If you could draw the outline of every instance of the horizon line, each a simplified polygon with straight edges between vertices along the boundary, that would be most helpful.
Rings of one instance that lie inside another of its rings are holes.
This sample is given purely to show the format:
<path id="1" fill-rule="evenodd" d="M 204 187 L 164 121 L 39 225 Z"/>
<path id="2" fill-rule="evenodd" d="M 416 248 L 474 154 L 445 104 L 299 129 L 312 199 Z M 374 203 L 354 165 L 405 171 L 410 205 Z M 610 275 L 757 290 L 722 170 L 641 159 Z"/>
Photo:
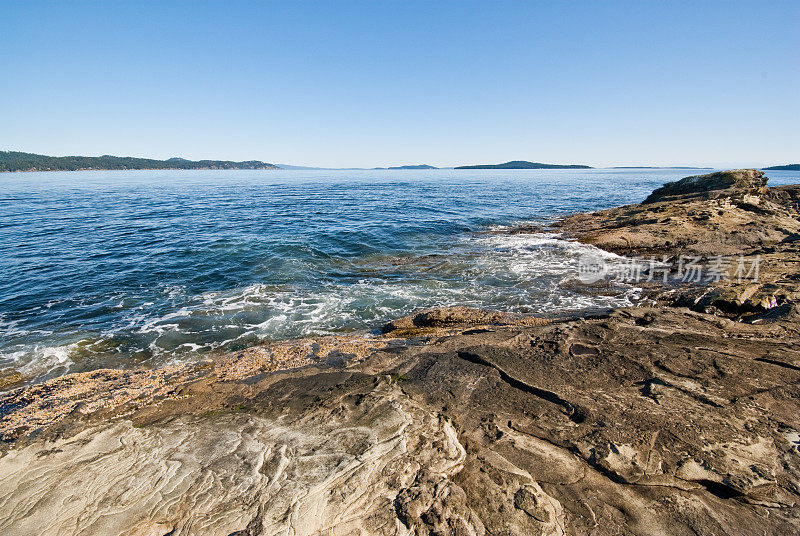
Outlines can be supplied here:
<path id="1" fill-rule="evenodd" d="M 96 158 L 107 156 L 118 158 L 133 158 L 155 160 L 166 160 L 178 158 L 195 161 L 206 161 L 244 162 L 255 161 L 276 166 L 284 170 L 290 170 L 294 168 L 298 170 L 326 170 L 357 171 L 386 170 L 393 168 L 410 166 L 429 165 L 437 169 L 456 169 L 461 166 L 482 165 L 497 165 L 509 162 L 520 161 L 553 165 L 587 165 L 591 169 L 654 169 L 658 168 L 667 169 L 706 169 L 751 168 L 762 169 L 766 167 L 788 165 L 794 165 L 796 162 L 767 163 L 750 161 L 744 162 L 711 162 L 676 164 L 660 164 L 656 163 L 640 164 L 617 163 L 606 165 L 577 164 L 573 163 L 564 164 L 539 161 L 518 159 L 495 163 L 443 165 L 438 165 L 425 163 L 411 164 L 385 164 L 377 166 L 331 166 L 307 164 L 296 164 L 278 163 L 273 160 L 265 160 L 253 158 L 242 160 L 203 157 L 194 159 L 177 156 L 162 158 L 148 156 L 114 155 L 106 153 L 95 156 L 75 154 L 56 156 L 17 150 L 4 149 L 0 152 L 15 152 L 51 158 L 85 157 Z"/>

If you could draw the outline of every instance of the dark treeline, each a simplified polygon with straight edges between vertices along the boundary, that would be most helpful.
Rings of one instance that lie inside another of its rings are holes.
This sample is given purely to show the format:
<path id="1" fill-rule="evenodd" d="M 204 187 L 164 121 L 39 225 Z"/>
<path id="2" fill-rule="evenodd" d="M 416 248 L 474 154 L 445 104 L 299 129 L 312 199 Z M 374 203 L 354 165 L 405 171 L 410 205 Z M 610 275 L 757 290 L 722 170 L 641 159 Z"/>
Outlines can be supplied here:
<path id="1" fill-rule="evenodd" d="M 0 171 L 61 171 L 84 170 L 135 170 L 158 169 L 278 169 L 275 165 L 258 161 L 248 161 L 240 162 L 213 160 L 207 160 L 193 161 L 180 158 L 171 158 L 167 160 L 162 160 L 104 155 L 99 157 L 73 156 L 55 157 L 22 152 L 6 151 L 0 151 Z"/>
<path id="2" fill-rule="evenodd" d="M 796 171 L 800 171 L 800 164 L 790 164 L 786 165 L 779 165 L 762 168 L 764 170 L 777 170 Z"/>

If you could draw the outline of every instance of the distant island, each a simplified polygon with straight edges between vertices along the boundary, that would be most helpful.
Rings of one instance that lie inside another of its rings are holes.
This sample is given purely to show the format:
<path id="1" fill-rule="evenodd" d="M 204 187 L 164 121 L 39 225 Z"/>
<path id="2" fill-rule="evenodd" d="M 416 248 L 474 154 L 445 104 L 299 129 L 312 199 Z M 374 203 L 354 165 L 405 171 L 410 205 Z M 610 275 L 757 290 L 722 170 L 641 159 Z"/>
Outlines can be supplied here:
<path id="1" fill-rule="evenodd" d="M 761 168 L 764 170 L 773 170 L 796 171 L 800 171 L 800 164 L 790 164 L 786 165 L 780 165 Z"/>
<path id="2" fill-rule="evenodd" d="M 430 165 L 424 164 L 418 165 L 407 165 L 392 167 L 388 167 L 389 170 L 406 170 L 404 169 L 413 170 L 423 170 L 438 169 L 438 168 Z"/>
<path id="3" fill-rule="evenodd" d="M 512 161 L 500 164 L 487 164 L 481 165 L 459 166 L 453 169 L 592 169 L 591 166 L 581 165 L 568 165 L 548 164 L 523 161 Z"/>
<path id="4" fill-rule="evenodd" d="M 425 164 L 418 165 L 408 165 L 389 167 L 377 167 L 371 169 L 373 170 L 428 170 L 439 169 L 439 168 Z"/>
<path id="5" fill-rule="evenodd" d="M 147 170 L 170 169 L 251 169 L 263 170 L 280 169 L 275 165 L 254 160 L 241 162 L 214 160 L 205 160 L 193 161 L 176 157 L 164 160 L 104 155 L 99 157 L 73 156 L 55 157 L 22 152 L 6 151 L 0 151 L 0 172 L 29 171 L 65 171 L 88 170 Z"/>

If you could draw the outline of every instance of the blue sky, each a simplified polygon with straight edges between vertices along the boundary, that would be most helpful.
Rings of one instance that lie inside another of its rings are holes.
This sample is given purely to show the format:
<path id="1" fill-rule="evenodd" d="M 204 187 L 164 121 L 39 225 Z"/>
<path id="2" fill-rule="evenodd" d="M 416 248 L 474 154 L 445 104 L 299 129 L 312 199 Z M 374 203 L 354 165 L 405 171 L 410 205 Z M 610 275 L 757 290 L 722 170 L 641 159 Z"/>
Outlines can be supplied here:
<path id="1" fill-rule="evenodd" d="M 519 160 L 596 165 L 761 165 L 800 161 L 800 2 L 277 2 L 45 2 L 0 0 L 0 149 L 51 154 L 114 155 L 261 160 L 288 164 L 345 167 L 426 163 L 442 166 Z"/>

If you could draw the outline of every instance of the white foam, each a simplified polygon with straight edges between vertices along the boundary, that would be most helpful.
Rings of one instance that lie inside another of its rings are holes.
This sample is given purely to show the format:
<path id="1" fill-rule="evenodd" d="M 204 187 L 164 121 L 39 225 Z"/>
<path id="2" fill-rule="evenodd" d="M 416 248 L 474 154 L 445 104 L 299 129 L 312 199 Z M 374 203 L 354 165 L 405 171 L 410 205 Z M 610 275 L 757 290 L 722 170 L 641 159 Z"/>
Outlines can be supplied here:
<path id="1" fill-rule="evenodd" d="M 576 281 L 581 256 L 590 253 L 611 263 L 626 262 L 625 258 L 551 234 L 533 234 L 464 235 L 444 261 L 433 264 L 399 263 L 404 273 L 400 278 L 393 275 L 398 264 L 389 259 L 390 275 L 383 277 L 379 270 L 369 266 L 370 276 L 351 283 L 322 282 L 312 288 L 257 283 L 226 291 L 205 292 L 191 297 L 183 287 L 166 287 L 161 293 L 171 301 L 158 305 L 158 311 L 152 311 L 153 301 L 145 303 L 127 312 L 122 323 L 105 331 L 102 338 L 118 337 L 148 350 L 157 364 L 192 358 L 209 350 L 223 349 L 255 339 L 277 340 L 376 327 L 387 321 L 426 307 L 463 305 L 519 312 L 547 314 L 563 311 L 633 305 L 641 290 L 631 285 L 615 284 L 604 296 L 576 289 L 570 283 Z M 68 345 L 19 350 L 10 360 L 30 371 L 48 371 L 71 366 Z M 0 319 L 0 329 L 13 330 L 16 324 Z M 168 309 L 170 302 L 176 305 L 172 311 Z"/>
<path id="2" fill-rule="evenodd" d="M 14 351 L 0 352 L 0 361 L 5 362 L 18 371 L 25 377 L 38 377 L 57 372 L 62 373 L 67 373 L 74 363 L 70 357 L 70 353 L 77 345 L 73 343 L 56 346 L 43 346 L 39 345 L 19 349 Z"/>

